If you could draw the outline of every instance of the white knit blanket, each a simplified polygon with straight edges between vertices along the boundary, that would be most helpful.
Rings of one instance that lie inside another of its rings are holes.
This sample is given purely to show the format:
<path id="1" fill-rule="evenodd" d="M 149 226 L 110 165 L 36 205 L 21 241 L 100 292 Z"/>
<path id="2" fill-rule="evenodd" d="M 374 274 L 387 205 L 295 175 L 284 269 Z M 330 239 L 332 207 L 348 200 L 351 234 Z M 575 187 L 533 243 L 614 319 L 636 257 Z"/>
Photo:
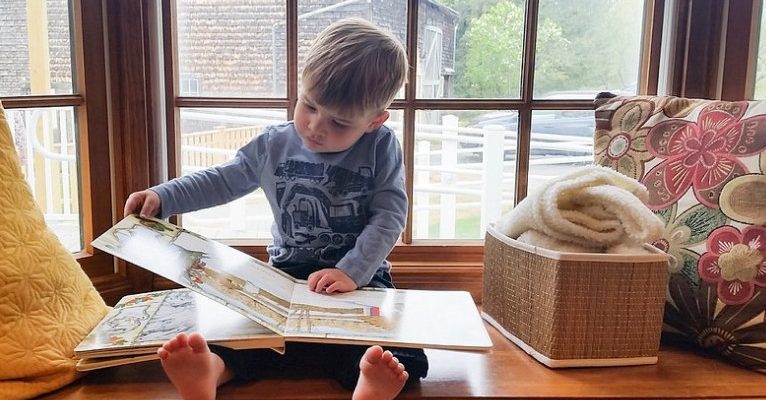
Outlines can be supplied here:
<path id="1" fill-rule="evenodd" d="M 511 211 L 502 217 L 497 226 L 499 230 L 508 236 L 526 243 L 558 251 L 575 252 L 589 252 L 642 253 L 642 243 L 651 242 L 661 237 L 664 225 L 645 205 L 648 195 L 646 188 L 639 182 L 608 168 L 592 165 L 577 170 L 569 174 L 549 181 L 541 190 L 528 196 Z"/>

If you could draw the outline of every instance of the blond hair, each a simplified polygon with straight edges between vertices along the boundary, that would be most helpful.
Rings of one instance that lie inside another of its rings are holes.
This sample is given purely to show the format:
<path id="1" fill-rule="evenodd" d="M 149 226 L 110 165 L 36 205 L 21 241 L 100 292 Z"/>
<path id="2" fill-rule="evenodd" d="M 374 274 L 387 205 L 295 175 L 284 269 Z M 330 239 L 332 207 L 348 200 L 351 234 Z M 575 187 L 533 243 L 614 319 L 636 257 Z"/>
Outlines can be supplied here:
<path id="1" fill-rule="evenodd" d="M 335 22 L 320 33 L 308 53 L 305 67 L 302 74 L 303 89 L 311 93 L 315 101 L 323 106 L 335 108 L 346 113 L 359 113 L 382 112 L 390 105 L 399 90 L 406 81 L 408 67 L 407 58 L 404 48 L 396 37 L 365 20 L 357 18 L 349 18 Z"/>

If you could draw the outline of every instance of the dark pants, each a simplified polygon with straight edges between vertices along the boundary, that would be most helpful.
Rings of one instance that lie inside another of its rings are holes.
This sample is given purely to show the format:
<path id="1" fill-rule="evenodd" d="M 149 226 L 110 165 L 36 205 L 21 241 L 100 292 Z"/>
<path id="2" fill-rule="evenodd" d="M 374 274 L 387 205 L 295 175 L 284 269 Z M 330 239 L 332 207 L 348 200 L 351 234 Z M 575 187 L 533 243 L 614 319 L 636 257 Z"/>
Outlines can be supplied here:
<path id="1" fill-rule="evenodd" d="M 368 346 L 304 343 L 287 342 L 284 356 L 269 349 L 234 350 L 223 347 L 211 345 L 211 351 L 220 356 L 238 380 L 255 380 L 272 376 L 304 376 L 309 375 L 324 376 L 328 375 L 334 378 L 342 385 L 351 391 L 355 387 L 359 374 L 359 363 Z M 427 375 L 428 365 L 427 357 L 422 349 L 383 347 L 393 353 L 405 367 L 409 374 L 408 385 Z M 368 286 L 380 288 L 394 288 L 390 273 L 378 270 Z M 297 279 L 307 279 L 308 275 L 317 269 L 312 266 L 279 267 Z"/>

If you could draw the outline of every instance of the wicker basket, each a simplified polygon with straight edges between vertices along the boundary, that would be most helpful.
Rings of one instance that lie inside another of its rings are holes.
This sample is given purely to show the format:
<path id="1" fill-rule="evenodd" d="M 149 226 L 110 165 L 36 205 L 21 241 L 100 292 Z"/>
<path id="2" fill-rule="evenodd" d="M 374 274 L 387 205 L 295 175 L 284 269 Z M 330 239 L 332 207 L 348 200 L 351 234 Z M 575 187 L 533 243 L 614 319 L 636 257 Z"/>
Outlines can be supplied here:
<path id="1" fill-rule="evenodd" d="M 652 364 L 657 362 L 657 358 L 667 284 L 667 257 L 666 253 L 638 255 L 561 253 L 528 245 L 509 238 L 490 226 L 487 231 L 485 244 L 482 316 L 512 341 L 542 363 L 550 367 L 610 366 Z"/>

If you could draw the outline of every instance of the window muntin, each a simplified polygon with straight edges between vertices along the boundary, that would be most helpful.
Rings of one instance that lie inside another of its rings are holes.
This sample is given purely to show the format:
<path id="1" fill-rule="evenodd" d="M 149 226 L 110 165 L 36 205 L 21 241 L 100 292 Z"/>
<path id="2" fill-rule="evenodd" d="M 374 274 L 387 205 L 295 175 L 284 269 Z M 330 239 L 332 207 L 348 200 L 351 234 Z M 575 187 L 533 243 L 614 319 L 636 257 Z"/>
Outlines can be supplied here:
<path id="1" fill-rule="evenodd" d="M 52 108 L 30 108 L 5 110 L 6 118 L 10 126 L 22 170 L 31 191 L 44 216 L 46 222 L 59 238 L 66 248 L 73 252 L 81 251 L 82 245 L 80 215 L 78 166 L 74 107 L 54 107 Z"/>
<path id="2" fill-rule="evenodd" d="M 305 58 L 309 48 L 318 34 L 333 22 L 343 18 L 363 18 L 390 32 L 402 42 L 406 49 L 407 28 L 406 24 L 407 0 L 388 0 L 384 1 L 378 0 L 371 1 L 365 0 L 347 0 L 331 1 L 299 0 L 297 5 L 298 9 L 297 24 L 298 41 L 297 45 L 298 61 L 298 78 L 305 65 Z M 299 91 L 303 83 L 298 79 Z M 400 94 L 397 98 L 403 98 Z"/>
<path id="3" fill-rule="evenodd" d="M 180 113 L 180 123 L 181 175 L 185 175 L 232 159 L 239 148 L 261 133 L 266 126 L 285 122 L 287 113 L 285 109 L 209 108 L 183 108 Z M 188 229 L 206 236 L 223 239 L 269 237 L 273 218 L 263 191 L 260 189 L 232 202 L 212 208 L 184 214 L 183 225 Z"/>
<path id="4" fill-rule="evenodd" d="M 475 1 L 465 0 L 443 0 L 439 1 L 421 1 L 419 36 L 420 51 L 418 63 L 422 63 L 422 59 L 427 53 L 429 31 L 423 28 L 429 25 L 439 26 L 443 33 L 442 71 L 444 83 L 442 98 L 468 99 L 493 98 L 519 98 L 521 94 L 521 79 L 525 18 L 525 2 L 512 0 Z"/>
<path id="5" fill-rule="evenodd" d="M 515 183 L 515 172 L 517 121 L 516 111 L 470 110 L 418 110 L 416 116 L 414 150 L 413 211 L 413 239 L 481 239 L 488 224 L 497 220 L 503 211 L 512 209 Z"/>
<path id="6" fill-rule="evenodd" d="M 81 103 L 78 96 L 73 96 L 73 55 L 71 33 L 73 29 L 69 0 L 28 1 L 24 0 L 7 0 L 0 3 L 0 74 L 0 96 L 15 96 L 22 105 L 4 110 L 10 126 L 22 170 L 30 189 L 48 224 L 67 249 L 75 253 L 83 249 L 79 171 L 79 139 L 77 119 L 79 108 L 66 105 Z M 45 107 L 40 107 L 41 101 L 29 96 L 48 96 L 53 95 L 71 95 L 59 100 L 46 101 Z"/>
<path id="7" fill-rule="evenodd" d="M 389 111 L 393 113 L 387 124 L 397 132 L 404 148 L 412 214 L 403 237 L 405 243 L 429 239 L 466 240 L 483 238 L 485 226 L 513 207 L 517 201 L 547 178 L 558 176 L 570 167 L 587 164 L 586 157 L 592 159 L 592 131 L 594 123 L 591 102 L 598 91 L 607 89 L 621 93 L 635 93 L 639 80 L 639 60 L 642 48 L 644 0 L 626 0 L 624 9 L 615 11 L 616 21 L 593 20 L 593 26 L 563 18 L 570 4 L 557 11 L 553 1 L 541 0 L 536 8 L 517 0 L 497 0 L 486 2 L 463 0 L 425 0 L 417 2 L 417 25 L 413 23 L 406 0 L 332 1 L 301 0 L 280 17 L 285 24 L 296 23 L 285 30 L 285 57 L 294 61 L 294 68 L 275 64 L 271 72 L 284 68 L 272 81 L 287 92 L 271 92 L 277 97 L 268 99 L 249 94 L 247 87 L 240 93 L 226 94 L 232 98 L 181 99 L 180 133 L 186 132 L 184 113 L 192 108 L 219 107 L 229 112 L 239 108 L 260 108 L 264 110 L 282 106 L 289 119 L 300 89 L 299 79 L 306 53 L 315 35 L 333 21 L 350 16 L 366 18 L 392 32 L 406 45 L 416 71 Z M 600 76 L 582 73 L 580 52 L 589 51 L 602 66 Z M 606 19 L 613 1 L 589 0 L 589 7 L 603 7 L 594 13 Z M 502 144 L 485 145 L 485 136 L 499 137 Z M 205 77 L 200 75 L 199 87 L 203 97 L 208 87 Z M 529 154 L 518 154 L 517 145 L 529 143 Z M 622 41 L 614 46 L 601 43 L 612 36 Z M 483 174 L 495 173 L 494 185 L 487 184 Z M 471 172 L 453 172 L 452 167 L 470 166 Z M 623 63 L 603 52 L 617 50 Z M 441 137 L 457 129 L 458 140 Z M 269 238 L 268 230 L 249 238 Z M 407 29 L 414 29 L 415 39 L 408 37 Z M 535 36 L 525 30 L 537 26 Z M 537 36 L 537 43 L 524 42 Z M 424 157 L 425 142 L 429 149 Z"/>
<path id="8" fill-rule="evenodd" d="M 286 43 L 285 2 L 273 0 L 261 1 L 228 1 L 224 3 L 215 1 L 177 0 L 176 5 L 178 60 L 178 70 L 181 75 L 194 76 L 198 83 L 197 91 L 182 92 L 182 95 L 212 97 L 284 97 L 286 92 L 285 75 Z"/>
<path id="9" fill-rule="evenodd" d="M 595 129 L 595 118 L 593 110 L 542 110 L 532 112 L 530 154 L 528 180 L 528 193 L 533 193 L 542 188 L 547 181 L 564 175 L 576 168 L 592 164 L 594 159 L 593 144 L 593 133 Z"/>
<path id="10" fill-rule="evenodd" d="M 569 1 L 541 0 L 538 21 L 535 68 L 534 97 L 542 99 L 593 99 L 600 90 L 624 94 L 636 94 L 638 86 L 643 20 L 644 0 L 623 0 L 619 1 L 587 0 Z"/>
<path id="11" fill-rule="evenodd" d="M 46 95 L 55 94 L 73 94 L 72 63 L 69 4 L 69 0 L 50 0 L 40 1 L 18 0 L 5 0 L 0 3 L 0 84 L 0 96 Z"/>

